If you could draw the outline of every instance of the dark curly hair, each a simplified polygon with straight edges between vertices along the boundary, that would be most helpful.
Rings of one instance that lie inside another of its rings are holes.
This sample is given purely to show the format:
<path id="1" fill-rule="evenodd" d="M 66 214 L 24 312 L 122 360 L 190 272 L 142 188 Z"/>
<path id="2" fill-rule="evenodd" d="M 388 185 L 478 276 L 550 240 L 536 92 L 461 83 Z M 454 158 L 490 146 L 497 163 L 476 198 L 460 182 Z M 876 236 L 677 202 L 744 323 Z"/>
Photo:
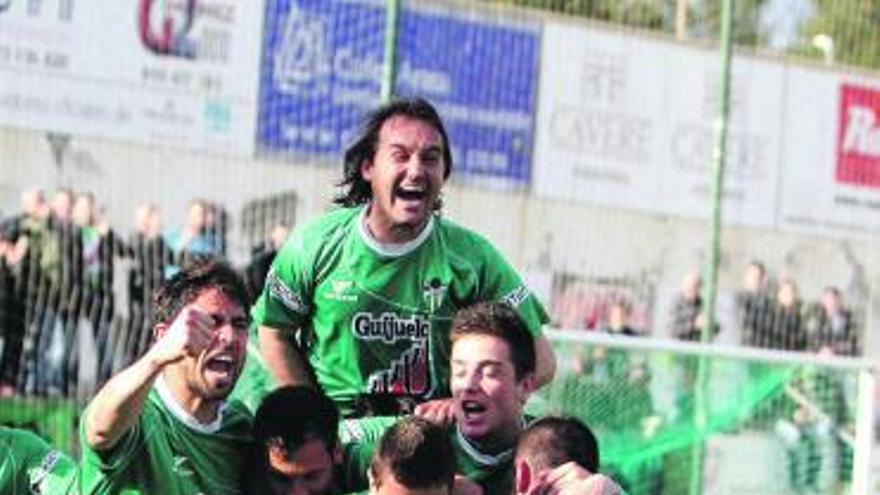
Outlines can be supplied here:
<path id="1" fill-rule="evenodd" d="M 396 98 L 368 114 L 362 123 L 358 137 L 347 149 L 344 156 L 344 171 L 342 181 L 337 185 L 345 190 L 334 199 L 334 203 L 346 207 L 361 205 L 371 200 L 372 196 L 371 184 L 361 176 L 361 165 L 366 161 L 372 160 L 378 148 L 380 130 L 385 122 L 394 116 L 404 116 L 423 121 L 434 127 L 443 139 L 443 158 L 445 165 L 444 180 L 450 175 L 453 163 L 448 136 L 439 114 L 431 103 L 420 97 Z M 440 209 L 439 199 L 433 208 Z"/>
<path id="2" fill-rule="evenodd" d="M 182 270 L 163 283 L 153 296 L 152 304 L 153 314 L 153 326 L 160 323 L 170 323 L 182 309 L 196 299 L 202 291 L 208 288 L 216 288 L 222 292 L 247 311 L 249 304 L 248 292 L 241 278 L 234 269 L 224 262 L 216 260 L 194 260 L 185 264 Z"/>

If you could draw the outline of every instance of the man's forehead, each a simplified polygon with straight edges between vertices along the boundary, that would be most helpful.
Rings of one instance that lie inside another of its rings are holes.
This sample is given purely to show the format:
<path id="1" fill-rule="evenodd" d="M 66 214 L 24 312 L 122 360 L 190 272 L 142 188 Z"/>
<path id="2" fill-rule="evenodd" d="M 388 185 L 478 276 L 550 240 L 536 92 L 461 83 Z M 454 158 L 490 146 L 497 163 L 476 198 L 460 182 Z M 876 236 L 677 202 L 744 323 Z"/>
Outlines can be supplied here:
<path id="1" fill-rule="evenodd" d="M 438 147 L 442 148 L 443 144 L 442 136 L 436 127 L 432 124 L 424 120 L 402 115 L 395 115 L 385 121 L 380 129 L 379 138 L 379 142 L 391 145 L 397 144 L 406 145 L 413 141 L 426 147 Z"/>
<path id="2" fill-rule="evenodd" d="M 298 448 L 292 451 L 280 443 L 274 443 L 268 446 L 268 457 L 270 465 L 273 469 L 287 476 L 294 476 L 306 474 L 318 469 L 322 469 L 332 462 L 332 458 L 321 441 L 308 441 Z"/>
<path id="3" fill-rule="evenodd" d="M 477 334 L 462 336 L 455 340 L 452 347 L 452 361 L 465 362 L 512 364 L 511 353 L 507 342 L 503 339 L 490 335 Z"/>
<path id="4" fill-rule="evenodd" d="M 223 313 L 228 314 L 234 317 L 246 317 L 247 315 L 245 308 L 223 290 L 218 287 L 206 287 L 200 291 L 196 297 L 190 304 L 196 308 L 214 313 Z"/>

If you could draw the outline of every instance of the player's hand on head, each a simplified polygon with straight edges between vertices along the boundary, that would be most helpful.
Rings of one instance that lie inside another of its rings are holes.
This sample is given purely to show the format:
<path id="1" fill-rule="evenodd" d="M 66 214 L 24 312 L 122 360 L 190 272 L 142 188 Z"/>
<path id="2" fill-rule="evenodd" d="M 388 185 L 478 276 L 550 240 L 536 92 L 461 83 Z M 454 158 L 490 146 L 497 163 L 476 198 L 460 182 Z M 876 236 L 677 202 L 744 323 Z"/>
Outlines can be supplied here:
<path id="1" fill-rule="evenodd" d="M 170 326 L 158 338 L 156 343 L 150 351 L 154 360 L 163 366 L 177 362 L 188 356 L 197 356 L 210 346 L 214 337 L 213 329 L 214 325 L 213 319 L 207 314 L 195 308 L 187 307 L 182 310 L 172 322 Z"/>
<path id="2" fill-rule="evenodd" d="M 483 495 L 483 489 L 478 483 L 460 474 L 456 474 L 454 480 L 452 495 Z"/>
<path id="3" fill-rule="evenodd" d="M 620 495 L 624 493 L 620 487 L 605 475 L 592 473 L 574 462 L 568 462 L 539 475 L 539 487 L 537 491 L 542 495 Z"/>
<path id="4" fill-rule="evenodd" d="M 453 423 L 454 417 L 454 399 L 449 398 L 428 401 L 417 405 L 414 411 L 415 415 L 442 426 Z"/>

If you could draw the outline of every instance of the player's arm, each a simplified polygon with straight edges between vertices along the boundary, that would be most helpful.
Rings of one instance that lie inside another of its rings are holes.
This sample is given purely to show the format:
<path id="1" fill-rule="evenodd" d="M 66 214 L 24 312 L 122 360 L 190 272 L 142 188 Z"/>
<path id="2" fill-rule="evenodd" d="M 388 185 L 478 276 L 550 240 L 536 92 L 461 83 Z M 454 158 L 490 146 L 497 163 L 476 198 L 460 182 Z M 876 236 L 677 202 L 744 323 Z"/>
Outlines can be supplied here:
<path id="1" fill-rule="evenodd" d="M 552 381 L 555 375 L 556 369 L 556 361 L 555 354 L 549 341 L 544 333 L 537 334 L 534 341 L 536 358 L 536 365 L 535 374 L 538 388 Z"/>
<path id="2" fill-rule="evenodd" d="M 209 346 L 213 337 L 213 322 L 208 315 L 192 308 L 185 308 L 175 319 L 170 326 L 160 324 L 156 330 L 159 337 L 157 341 L 143 357 L 108 381 L 101 389 L 86 409 L 84 421 L 84 434 L 86 442 L 93 450 L 107 450 L 115 446 L 123 436 L 127 432 L 137 423 L 152 385 L 156 378 L 165 366 L 179 361 L 188 356 L 196 356 Z"/>
<path id="3" fill-rule="evenodd" d="M 261 325 L 258 330 L 260 352 L 265 360 L 267 365 L 278 382 L 279 386 L 290 385 L 303 385 L 314 386 L 313 375 L 309 364 L 302 350 L 291 341 L 283 331 L 269 326 Z"/>

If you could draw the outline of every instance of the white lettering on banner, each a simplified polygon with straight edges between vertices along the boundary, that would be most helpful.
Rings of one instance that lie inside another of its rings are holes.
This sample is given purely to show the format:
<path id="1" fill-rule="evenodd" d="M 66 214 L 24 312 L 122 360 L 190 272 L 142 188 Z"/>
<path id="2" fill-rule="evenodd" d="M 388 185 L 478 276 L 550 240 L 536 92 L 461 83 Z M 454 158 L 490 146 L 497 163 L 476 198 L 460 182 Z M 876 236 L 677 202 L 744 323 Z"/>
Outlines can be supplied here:
<path id="1" fill-rule="evenodd" d="M 317 95 L 324 94 L 329 88 L 327 80 L 331 71 L 324 23 L 320 20 L 308 18 L 293 5 L 285 21 L 284 29 L 279 48 L 273 58 L 273 81 L 280 92 L 292 94 L 308 91 Z"/>
<path id="2" fill-rule="evenodd" d="M 842 152 L 853 152 L 864 155 L 880 157 L 880 127 L 876 126 L 876 116 L 874 110 L 871 108 L 860 106 L 850 106 L 847 112 L 846 126 L 842 148 Z"/>

